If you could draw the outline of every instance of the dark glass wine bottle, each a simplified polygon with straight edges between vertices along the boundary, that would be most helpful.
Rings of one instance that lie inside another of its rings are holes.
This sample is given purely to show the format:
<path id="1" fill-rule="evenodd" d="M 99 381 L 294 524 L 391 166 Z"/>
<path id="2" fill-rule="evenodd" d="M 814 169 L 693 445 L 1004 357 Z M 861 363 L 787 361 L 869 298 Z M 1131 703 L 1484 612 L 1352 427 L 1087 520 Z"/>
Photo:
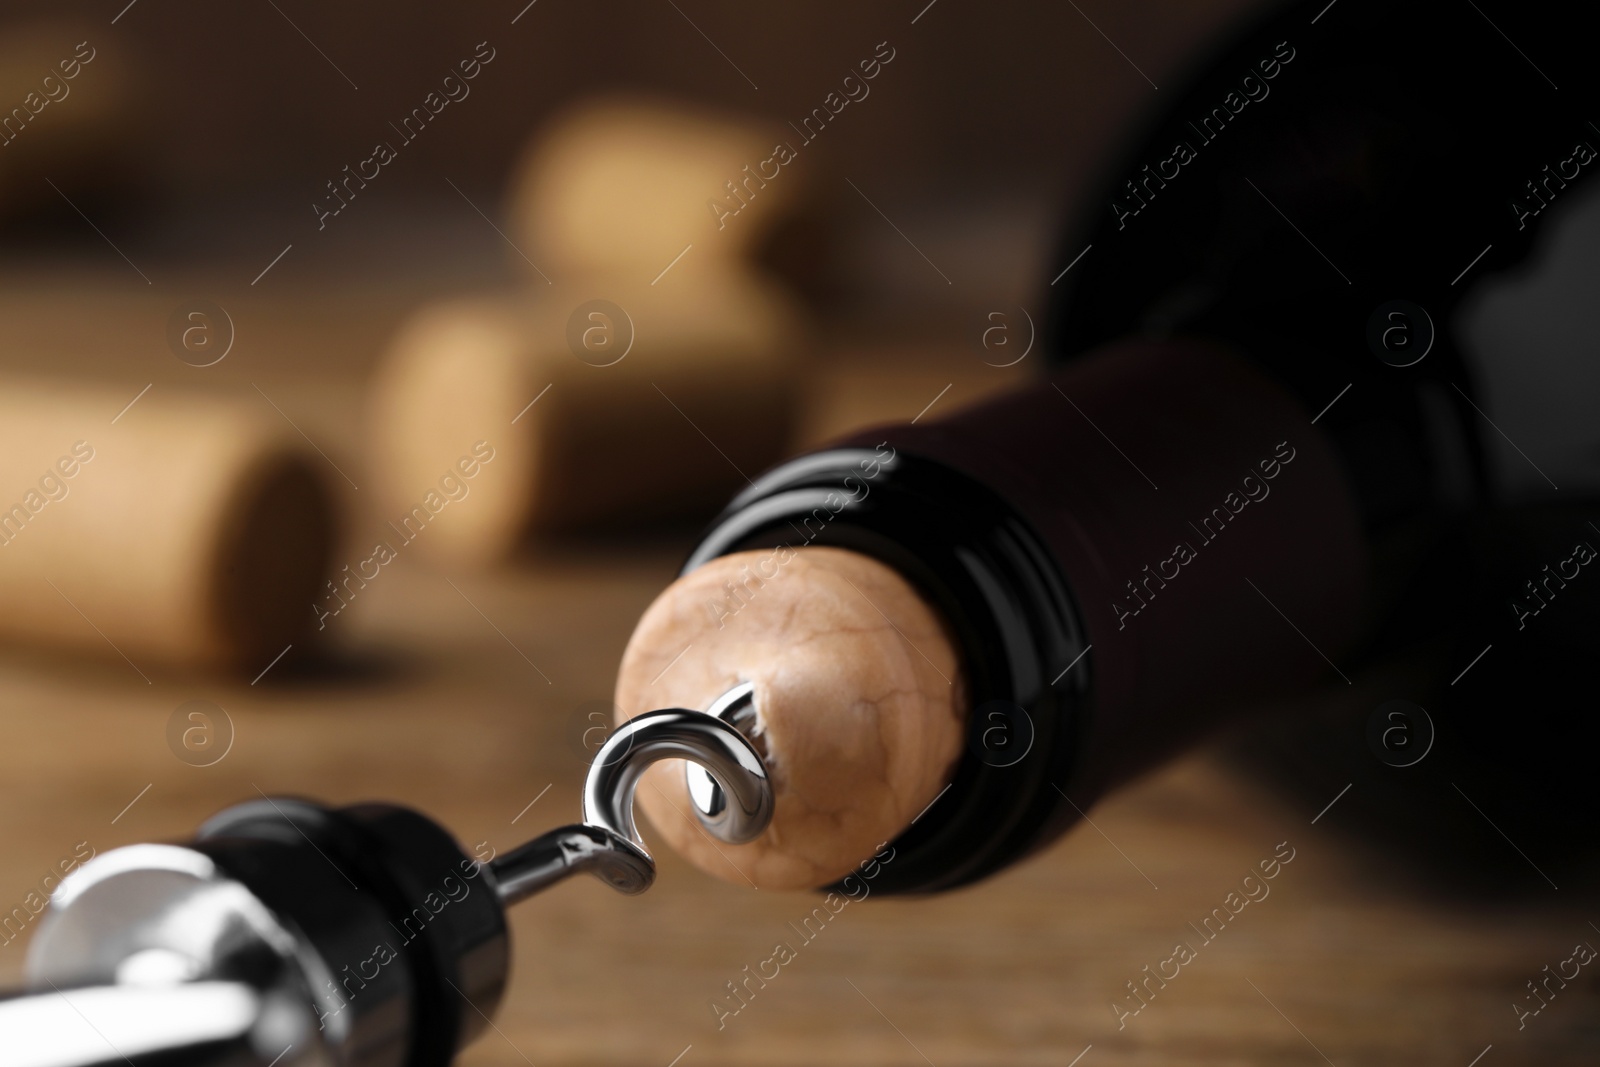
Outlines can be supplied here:
<path id="1" fill-rule="evenodd" d="M 972 703 L 971 737 L 952 786 L 900 839 L 887 890 L 928 892 L 977 880 L 1052 840 L 1098 796 L 1262 703 L 1285 701 L 1321 682 L 1353 686 L 1352 675 L 1433 648 L 1432 677 L 1467 666 L 1466 640 L 1500 557 L 1484 556 L 1501 459 L 1484 380 L 1507 381 L 1474 365 L 1471 294 L 1525 262 L 1536 240 L 1584 196 L 1600 135 L 1581 114 L 1591 69 L 1531 5 L 1499 27 L 1469 5 L 1456 13 L 1421 4 L 1323 0 L 1285 7 L 1212 51 L 1124 153 L 1064 239 L 1052 292 L 1050 376 L 1032 386 L 936 421 L 871 431 L 763 475 L 712 524 L 685 569 L 731 551 L 782 543 L 848 546 L 896 566 L 943 612 L 959 642 Z M 1011 735 L 1003 758 L 988 740 L 999 721 Z"/>

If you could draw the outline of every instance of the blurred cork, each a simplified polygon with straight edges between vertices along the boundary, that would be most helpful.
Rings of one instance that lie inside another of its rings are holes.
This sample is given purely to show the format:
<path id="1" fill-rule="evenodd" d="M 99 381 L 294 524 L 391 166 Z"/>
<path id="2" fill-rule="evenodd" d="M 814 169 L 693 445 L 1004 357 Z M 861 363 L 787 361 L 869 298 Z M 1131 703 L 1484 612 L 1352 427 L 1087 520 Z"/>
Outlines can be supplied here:
<path id="1" fill-rule="evenodd" d="M 376 377 L 371 414 L 377 493 L 400 536 L 418 540 L 438 559 L 479 566 L 505 558 L 533 535 L 707 513 L 786 451 L 799 411 L 798 355 L 803 350 L 804 313 L 787 287 L 753 258 L 802 204 L 804 184 L 796 174 L 744 180 L 743 171 L 772 154 L 776 136 L 762 126 L 657 102 L 612 99 L 575 106 L 534 139 L 512 180 L 511 235 L 526 269 L 523 292 L 454 300 L 423 309 L 400 328 Z M 446 504 L 473 497 L 434 524 Z M 471 453 L 474 447 L 494 452 L 488 461 Z"/>
<path id="2" fill-rule="evenodd" d="M 563 272 L 651 277 L 687 247 L 693 246 L 674 270 L 686 276 L 736 265 L 767 268 L 789 282 L 802 282 L 816 270 L 824 232 L 806 177 L 789 142 L 795 138 L 785 127 L 649 99 L 609 98 L 582 103 L 558 116 L 531 141 L 509 184 L 512 236 L 559 283 Z"/>
<path id="3" fill-rule="evenodd" d="M 9 379 L 0 384 L 0 605 L 0 640 L 51 644 L 128 660 L 143 675 L 146 662 L 254 672 L 307 632 L 332 540 L 332 505 L 321 471 L 259 406 L 154 387 L 130 400 L 130 393 L 43 380 Z"/>
<path id="4" fill-rule="evenodd" d="M 634 523 L 713 509 L 781 454 L 790 437 L 794 413 L 793 369 L 802 331 L 801 316 L 781 290 L 742 274 L 731 272 L 669 287 L 604 278 L 563 287 L 573 298 L 528 300 L 515 295 L 463 299 L 426 308 L 402 327 L 374 384 L 371 422 L 376 490 L 393 522 L 407 530 L 428 526 L 418 543 L 437 558 L 478 565 L 504 558 L 533 534 L 578 529 L 625 519 Z M 473 464 L 470 478 L 461 463 L 480 441 L 494 458 Z M 440 507 L 427 508 L 430 491 Z"/>

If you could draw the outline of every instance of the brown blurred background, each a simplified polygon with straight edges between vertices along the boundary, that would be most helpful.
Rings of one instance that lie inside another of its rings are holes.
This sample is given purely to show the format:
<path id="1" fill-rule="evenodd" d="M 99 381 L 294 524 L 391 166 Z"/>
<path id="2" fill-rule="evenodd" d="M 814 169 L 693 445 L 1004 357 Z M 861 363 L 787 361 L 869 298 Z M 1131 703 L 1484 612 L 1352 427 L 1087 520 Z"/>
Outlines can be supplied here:
<path id="1" fill-rule="evenodd" d="M 0 152 L 0 375 L 26 371 L 136 391 L 188 386 L 266 396 L 326 457 L 342 520 L 334 567 L 382 531 L 370 497 L 369 375 L 405 314 L 436 298 L 528 285 L 522 254 L 504 239 L 514 164 L 549 117 L 596 94 L 640 93 L 779 122 L 798 121 L 884 40 L 896 58 L 799 158 L 824 248 L 795 272 L 815 319 L 798 378 L 800 413 L 790 450 L 864 424 L 948 408 L 1036 371 L 1037 357 L 1004 369 L 982 340 L 993 313 L 1042 312 L 1062 229 L 1145 109 L 1247 5 L 1235 2 L 1104 4 L 601 2 L 310 5 L 297 0 L 237 4 L 116 0 L 56 5 L 49 17 L 0 14 L 0 109 L 13 107 L 84 40 L 96 58 Z M 567 884 L 517 909 L 515 970 L 499 1027 L 467 1054 L 466 1063 L 994 1063 L 1392 1064 L 1494 1062 L 1591 1063 L 1594 997 L 1559 1000 L 1523 1034 L 1507 1005 L 1590 931 L 1576 901 L 1488 903 L 1418 891 L 1402 864 L 1372 860 L 1340 833 L 1339 815 L 1372 802 L 1330 778 L 1326 817 L 1243 782 L 1208 749 L 1117 795 L 1047 855 L 955 896 L 858 906 L 725 1031 L 707 1005 L 815 902 L 804 894 L 757 894 L 711 880 L 669 854 L 652 893 L 633 901 L 586 882 Z M 327 649 L 231 675 L 125 662 L 86 631 L 82 650 L 0 648 L 0 913 L 78 846 L 181 838 L 217 808 L 264 791 L 348 802 L 380 796 L 411 804 L 500 851 L 577 814 L 587 732 L 608 708 L 617 663 L 634 621 L 673 574 L 704 512 L 679 524 L 552 540 L 499 570 L 453 575 L 408 554 L 336 619 Z M 1283 840 L 1299 850 L 1272 893 L 1124 1031 L 1107 1006 Z M 496 59 L 343 213 L 319 231 L 312 204 L 482 41 Z M 201 369 L 175 359 L 166 334 L 173 309 L 198 298 L 227 309 L 236 341 L 223 361 Z M 172 716 L 195 699 L 224 711 L 228 750 L 203 767 L 172 747 Z M 0 938 L 0 984 L 19 978 L 26 936 Z M 1394 686 L 1383 679 L 1360 683 L 1352 700 L 1378 704 Z"/>
<path id="2" fill-rule="evenodd" d="M 216 5 L 139 1 L 112 23 L 106 5 L 60 4 L 51 19 L 77 15 L 74 36 L 43 34 L 36 19 L 2 16 L 13 50 L 26 38 L 41 76 L 80 39 L 100 53 L 57 112 L 69 112 L 95 96 L 113 63 L 138 68 L 125 118 L 126 166 L 59 184 L 157 284 L 184 264 L 238 262 L 241 288 L 289 241 L 297 248 L 274 272 L 276 286 L 339 276 L 356 262 L 413 277 L 453 270 L 488 272 L 510 254 L 445 179 L 486 209 L 500 202 L 509 168 L 528 138 L 556 109 L 599 91 L 644 90 L 715 108 L 795 121 L 808 112 L 882 40 L 898 50 L 894 66 L 809 149 L 805 164 L 837 203 L 847 251 L 837 262 L 858 302 L 881 308 L 881 292 L 947 312 L 1038 293 L 1060 217 L 1156 91 L 1139 70 L 1160 85 L 1246 5 L 1214 2 L 1112 6 L 1089 14 L 1115 47 L 1069 4 L 965 5 L 938 0 L 911 26 L 920 5 L 537 2 L 511 24 L 522 5 Z M 467 99 L 441 117 L 330 232 L 317 233 L 310 205 L 340 168 L 369 154 L 371 145 L 482 40 L 498 53 Z M 27 156 L 58 114 L 46 113 L 28 134 L 0 151 L 8 187 L 30 212 L 12 212 L 7 258 L 33 264 L 26 237 L 49 224 L 52 242 L 76 237 L 87 260 L 111 252 L 29 167 Z M 862 188 L 956 283 L 946 287 L 847 186 L 845 176 Z"/>

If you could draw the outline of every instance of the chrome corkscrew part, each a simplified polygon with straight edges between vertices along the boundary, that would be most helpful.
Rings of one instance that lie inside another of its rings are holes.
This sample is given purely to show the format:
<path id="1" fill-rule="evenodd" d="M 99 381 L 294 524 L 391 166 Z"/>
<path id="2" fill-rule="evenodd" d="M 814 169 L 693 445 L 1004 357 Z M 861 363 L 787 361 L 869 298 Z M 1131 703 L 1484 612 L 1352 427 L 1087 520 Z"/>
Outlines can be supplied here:
<path id="1" fill-rule="evenodd" d="M 745 802 L 735 797 L 736 806 L 730 805 L 728 792 L 702 764 L 692 761 L 685 766 L 685 780 L 691 804 L 699 821 L 714 836 L 728 843 L 743 843 L 759 835 L 760 831 L 741 837 L 748 818 Z M 733 727 L 752 747 L 756 749 L 756 717 L 753 683 L 745 682 L 727 691 L 707 709 L 706 714 Z"/>
<path id="2" fill-rule="evenodd" d="M 504 904 L 510 905 L 572 874 L 588 871 L 624 894 L 642 893 L 653 883 L 655 866 L 636 828 L 631 807 L 638 782 L 647 766 L 662 759 L 684 759 L 725 797 L 713 831 L 729 843 L 745 843 L 760 835 L 770 821 L 774 801 L 763 760 L 749 739 L 715 713 L 732 696 L 750 688 L 744 684 L 718 700 L 709 714 L 677 709 L 653 711 L 629 720 L 614 731 L 591 764 L 583 792 L 583 823 L 550 831 L 490 863 Z"/>
<path id="3" fill-rule="evenodd" d="M 633 796 L 646 766 L 674 757 L 701 766 L 727 801 L 719 824 L 724 840 L 748 841 L 763 832 L 772 815 L 773 797 L 762 755 L 736 727 L 715 715 L 671 708 L 641 715 L 618 728 L 592 761 L 584 786 L 582 822 L 553 830 L 487 863 L 469 854 L 437 822 L 388 803 L 331 808 L 303 799 L 262 797 L 219 812 L 186 844 L 136 844 L 99 854 L 59 884 L 29 948 L 26 991 L 0 997 L 0 1063 L 8 1067 L 86 1067 L 104 1064 L 223 1064 L 238 1067 L 443 1067 L 487 1026 L 504 992 L 510 961 L 506 908 L 576 873 L 591 873 L 623 893 L 640 894 L 654 882 L 655 864 L 632 819 Z"/>

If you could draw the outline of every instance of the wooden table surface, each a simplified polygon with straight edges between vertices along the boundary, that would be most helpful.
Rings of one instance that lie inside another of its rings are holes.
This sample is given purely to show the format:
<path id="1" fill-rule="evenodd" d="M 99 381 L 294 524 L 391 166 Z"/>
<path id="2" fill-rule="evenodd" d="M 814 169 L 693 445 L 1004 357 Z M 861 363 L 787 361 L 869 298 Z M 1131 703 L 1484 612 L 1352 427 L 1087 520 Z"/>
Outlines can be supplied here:
<path id="1" fill-rule="evenodd" d="M 810 943 L 793 931 L 819 899 L 725 885 L 665 854 L 655 889 L 628 899 L 587 878 L 561 885 L 515 909 L 513 981 L 494 1028 L 461 1061 L 477 1065 L 933 1064 L 1406 1065 L 1594 1064 L 1600 1057 L 1600 997 L 1586 972 L 1520 1032 L 1511 1004 L 1579 941 L 1600 941 L 1600 913 L 1580 894 L 1552 892 L 1501 905 L 1451 903 L 1351 847 L 1343 823 L 1367 801 L 1355 790 L 1325 813 L 1265 790 L 1205 751 L 1187 757 L 1108 799 L 1053 849 L 977 887 L 936 898 L 852 902 Z M 97 852 L 135 841 L 182 838 L 218 807 L 259 794 L 302 794 L 334 802 L 391 798 L 433 814 L 470 845 L 486 841 L 499 851 L 578 815 L 588 712 L 608 703 L 617 662 L 634 620 L 672 576 L 686 544 L 682 537 L 548 545 L 511 570 L 448 581 L 416 559 L 389 568 L 336 620 L 340 652 L 325 664 L 276 667 L 258 682 L 131 671 L 124 661 L 0 649 L 0 907 L 18 904 L 50 866 L 87 841 Z M 912 416 L 947 379 L 962 382 L 942 404 L 993 386 L 969 354 L 911 368 L 843 361 L 813 376 L 816 432 L 878 415 Z M 1180 941 L 1201 944 L 1193 928 L 1284 841 L 1295 853 L 1269 887 L 1120 1030 L 1111 1005 Z M 189 767 L 167 747 L 168 717 L 192 698 L 220 704 L 234 724 L 233 748 L 213 767 Z M 360 445 L 341 409 L 359 399 L 359 380 L 320 383 L 302 375 L 287 395 L 322 443 L 351 455 Z M 797 955 L 735 1015 L 718 1021 L 711 1004 L 784 941 Z M 0 983 L 18 980 L 25 944 L 0 946 Z"/>

